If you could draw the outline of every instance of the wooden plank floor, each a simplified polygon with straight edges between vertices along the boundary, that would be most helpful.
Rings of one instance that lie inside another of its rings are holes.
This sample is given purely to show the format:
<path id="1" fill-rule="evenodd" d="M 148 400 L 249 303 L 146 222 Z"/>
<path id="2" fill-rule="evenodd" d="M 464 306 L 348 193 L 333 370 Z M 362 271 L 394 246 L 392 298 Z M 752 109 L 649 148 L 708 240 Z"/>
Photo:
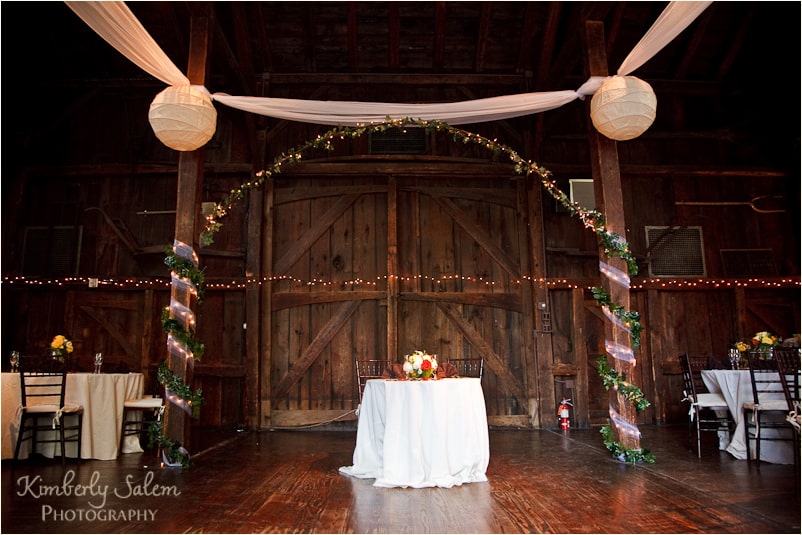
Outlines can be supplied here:
<path id="1" fill-rule="evenodd" d="M 351 464 L 355 431 L 270 431 L 233 433 L 220 443 L 194 454 L 190 468 L 157 468 L 153 453 L 124 455 L 116 461 L 68 462 L 66 475 L 58 461 L 35 459 L 17 464 L 2 462 L 2 533 L 560 533 L 800 533 L 800 479 L 793 466 L 762 463 L 759 469 L 716 449 L 714 435 L 707 435 L 701 461 L 687 451 L 685 426 L 645 426 L 641 443 L 658 457 L 655 464 L 626 465 L 614 460 L 604 447 L 598 428 L 567 431 L 491 430 L 488 481 L 447 489 L 374 489 L 372 480 L 353 479 L 338 473 L 338 467 Z M 53 495 L 69 489 L 71 496 Z M 100 491 L 108 485 L 105 499 Z"/>

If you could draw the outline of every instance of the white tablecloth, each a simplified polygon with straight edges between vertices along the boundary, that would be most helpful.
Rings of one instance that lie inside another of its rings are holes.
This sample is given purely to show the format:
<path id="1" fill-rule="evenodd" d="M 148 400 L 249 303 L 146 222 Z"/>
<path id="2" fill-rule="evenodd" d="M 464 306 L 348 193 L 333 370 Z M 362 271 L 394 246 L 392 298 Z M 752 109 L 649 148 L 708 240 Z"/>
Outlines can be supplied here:
<path id="1" fill-rule="evenodd" d="M 452 487 L 466 483 L 487 481 L 486 472 L 489 461 L 489 443 L 486 411 L 480 378 L 451 378 L 432 381 L 406 381 L 375 379 L 367 381 L 360 409 L 353 465 L 339 468 L 341 473 L 360 478 L 375 478 L 374 487 Z"/>
<path id="2" fill-rule="evenodd" d="M 68 373 L 64 402 L 83 405 L 84 410 L 80 458 L 106 460 L 116 459 L 122 422 L 123 405 L 125 400 L 142 397 L 143 391 L 143 373 L 114 374 Z M 2 373 L 2 459 L 13 458 L 19 427 L 19 408 L 21 404 L 19 373 Z M 143 452 L 137 436 L 128 436 L 123 447 L 123 453 Z M 51 457 L 61 449 L 56 443 L 37 445 L 37 453 Z M 73 443 L 66 446 L 67 457 L 77 457 L 77 444 Z M 27 458 L 30 451 L 30 440 L 22 445 L 20 458 Z"/>
<path id="3" fill-rule="evenodd" d="M 747 459 L 744 429 L 745 425 L 743 413 L 743 403 L 753 401 L 753 395 L 750 374 L 749 370 L 703 370 L 701 374 L 704 382 L 710 392 L 721 392 L 734 419 L 736 426 L 731 439 L 724 449 L 738 459 Z M 778 464 L 793 464 L 793 443 L 789 441 L 761 441 L 761 460 Z M 768 399 L 785 399 L 782 393 L 767 394 Z M 773 429 L 765 429 L 761 432 L 768 434 L 775 434 L 781 431 Z M 755 458 L 755 443 L 751 441 L 751 458 Z"/>

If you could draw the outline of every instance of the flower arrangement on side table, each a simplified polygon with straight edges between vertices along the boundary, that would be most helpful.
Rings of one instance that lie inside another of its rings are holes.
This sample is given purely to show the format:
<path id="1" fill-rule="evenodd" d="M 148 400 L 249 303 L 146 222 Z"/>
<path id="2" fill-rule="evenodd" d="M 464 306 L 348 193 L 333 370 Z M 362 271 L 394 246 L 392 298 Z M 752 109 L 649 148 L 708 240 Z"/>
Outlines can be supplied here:
<path id="1" fill-rule="evenodd" d="M 755 334 L 751 339 L 751 348 L 760 351 L 770 351 L 771 347 L 780 345 L 782 340 L 777 336 L 767 331 L 762 331 Z"/>
<path id="2" fill-rule="evenodd" d="M 406 355 L 403 365 L 403 370 L 407 378 L 411 380 L 425 379 L 437 379 L 436 372 L 438 366 L 436 358 L 436 355 L 432 355 L 420 350 L 416 350 L 410 355 Z"/>
<path id="3" fill-rule="evenodd" d="M 731 346 L 740 353 L 739 368 L 743 369 L 748 368 L 748 360 L 745 354 L 749 351 L 755 351 L 760 354 L 760 359 L 768 358 L 772 358 L 772 347 L 778 346 L 783 342 L 781 338 L 768 331 L 762 331 L 754 334 L 751 338 L 746 341 L 737 341 Z"/>

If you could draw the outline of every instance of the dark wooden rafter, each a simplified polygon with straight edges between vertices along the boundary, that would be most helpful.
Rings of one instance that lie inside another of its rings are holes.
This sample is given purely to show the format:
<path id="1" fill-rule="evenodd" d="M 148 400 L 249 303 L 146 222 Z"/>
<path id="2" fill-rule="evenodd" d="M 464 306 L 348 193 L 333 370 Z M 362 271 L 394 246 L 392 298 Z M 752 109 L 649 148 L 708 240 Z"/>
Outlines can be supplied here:
<path id="1" fill-rule="evenodd" d="M 434 36 L 432 60 L 433 64 L 434 71 L 441 70 L 444 66 L 445 44 L 446 20 L 446 16 L 447 2 L 440 1 L 435 3 L 435 15 Z"/>
<path id="2" fill-rule="evenodd" d="M 347 11 L 347 39 L 348 63 L 350 72 L 359 72 L 359 46 L 358 29 L 357 6 L 356 2 L 348 2 Z"/>
<path id="3" fill-rule="evenodd" d="M 298 21 L 303 23 L 305 28 L 304 49 L 304 53 L 307 70 L 311 72 L 317 71 L 316 54 L 316 47 L 317 41 L 315 28 L 314 15 L 315 10 L 314 8 L 304 10 L 304 21 Z"/>
<path id="4" fill-rule="evenodd" d="M 605 32 L 607 40 L 606 51 L 608 57 L 612 52 L 615 44 L 618 38 L 620 31 L 624 12 L 626 4 L 624 3 L 616 3 L 615 9 L 613 10 L 608 28 L 606 28 Z"/>
<path id="5" fill-rule="evenodd" d="M 518 57 L 516 71 L 525 74 L 528 69 L 530 69 L 531 60 L 536 50 L 535 43 L 538 36 L 536 35 L 537 21 L 536 9 L 532 3 L 528 2 L 524 16 L 520 42 L 517 57 Z M 559 1 L 552 4 L 559 6 Z"/>
<path id="6" fill-rule="evenodd" d="M 716 72 L 714 79 L 718 81 L 723 80 L 730 71 L 733 64 L 736 58 L 743 48 L 745 39 L 749 29 L 750 22 L 755 15 L 756 7 L 752 5 L 747 15 L 743 18 L 734 38 L 728 41 L 730 43 L 726 53 L 723 58 L 718 64 L 719 66 Z M 712 10 L 716 7 L 714 2 L 706 9 Z"/>
<path id="7" fill-rule="evenodd" d="M 489 35 L 492 12 L 492 2 L 484 1 L 481 6 L 481 11 L 476 41 L 476 51 L 474 63 L 475 72 L 479 73 L 484 72 L 486 65 L 486 56 L 487 44 Z"/>
<path id="8" fill-rule="evenodd" d="M 267 73 L 272 72 L 273 68 L 273 63 L 272 52 L 265 22 L 264 8 L 261 2 L 248 3 L 250 6 L 254 6 L 257 27 L 255 40 L 257 44 L 256 46 L 261 53 L 255 56 L 262 59 L 261 65 L 254 65 L 254 68 Z"/>
<path id="9" fill-rule="evenodd" d="M 697 20 L 695 26 L 692 36 L 681 61 L 675 72 L 677 78 L 684 78 L 687 74 L 693 59 L 696 55 L 702 45 L 703 38 L 706 33 L 711 22 L 713 11 L 713 4 L 705 10 Z"/>
<path id="10" fill-rule="evenodd" d="M 231 46 L 226 42 L 225 49 L 229 51 L 232 58 L 230 65 L 238 75 L 244 94 L 258 96 L 256 81 L 253 64 L 253 56 L 251 52 L 251 45 L 250 34 L 248 30 L 247 17 L 242 4 L 238 2 L 232 2 L 232 19 L 235 28 L 239 28 L 243 30 L 234 32 L 236 54 L 231 50 Z M 244 114 L 246 136 L 252 157 L 251 162 L 260 163 L 262 151 L 257 140 L 256 125 L 256 117 L 253 113 Z"/>
<path id="11" fill-rule="evenodd" d="M 389 70 L 392 72 L 398 71 L 400 64 L 399 54 L 400 38 L 400 20 L 398 4 L 391 1 L 388 5 L 388 58 Z"/>

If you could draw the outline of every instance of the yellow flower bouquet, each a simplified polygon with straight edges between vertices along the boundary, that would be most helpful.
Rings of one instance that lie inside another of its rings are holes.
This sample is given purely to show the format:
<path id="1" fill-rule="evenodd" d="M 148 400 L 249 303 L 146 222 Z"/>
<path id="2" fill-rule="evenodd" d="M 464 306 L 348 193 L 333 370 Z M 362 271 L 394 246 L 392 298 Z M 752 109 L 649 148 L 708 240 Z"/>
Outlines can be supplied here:
<path id="1" fill-rule="evenodd" d="M 73 343 L 63 335 L 56 335 L 51 342 L 50 345 L 51 354 L 55 356 L 63 356 L 72 353 L 74 349 L 73 347 Z"/>

